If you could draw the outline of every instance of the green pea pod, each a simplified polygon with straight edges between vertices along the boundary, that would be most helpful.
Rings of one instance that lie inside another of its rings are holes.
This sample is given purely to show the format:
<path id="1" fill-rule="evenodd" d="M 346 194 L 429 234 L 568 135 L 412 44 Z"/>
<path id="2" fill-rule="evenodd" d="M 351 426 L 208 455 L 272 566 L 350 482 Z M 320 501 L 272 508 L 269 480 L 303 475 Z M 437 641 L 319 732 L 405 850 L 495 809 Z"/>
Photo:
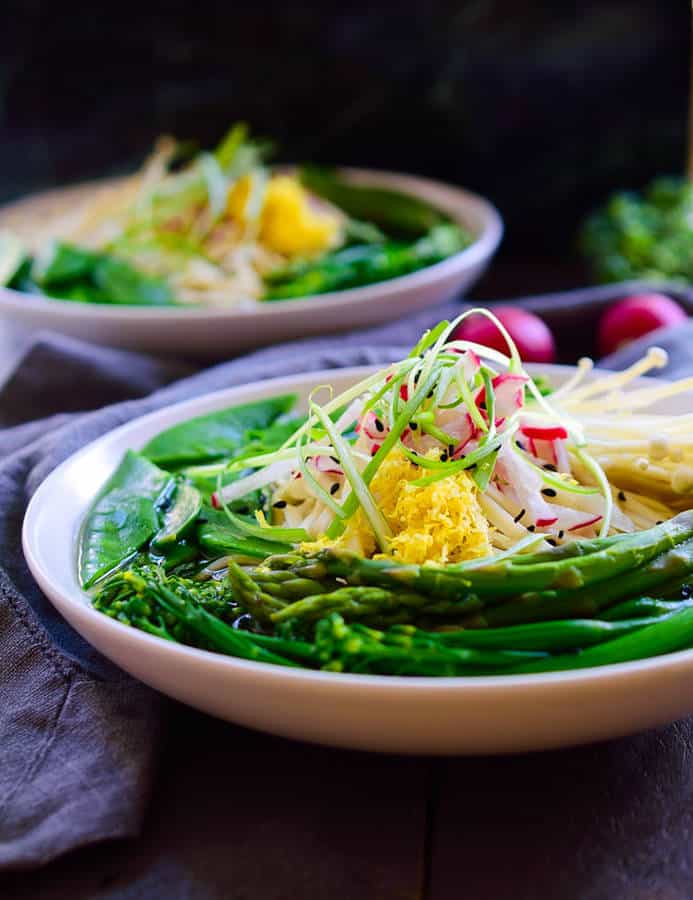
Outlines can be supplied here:
<path id="1" fill-rule="evenodd" d="M 142 456 L 129 450 L 120 465 L 99 494 L 86 519 L 80 539 L 79 568 L 82 585 L 88 587 L 131 557 L 146 543 L 159 528 L 159 507 L 174 483 L 171 476 Z"/>
<path id="2" fill-rule="evenodd" d="M 196 463 L 200 464 L 227 457 L 233 457 L 246 445 L 248 432 L 269 428 L 281 416 L 290 411 L 296 400 L 296 395 L 290 394 L 220 410 L 179 423 L 156 436 L 143 449 L 142 454 L 157 464 L 169 468 L 175 468 Z"/>
<path id="3" fill-rule="evenodd" d="M 199 515 L 202 504 L 202 499 L 199 491 L 191 485 L 182 483 L 177 486 L 174 500 L 165 513 L 163 525 L 152 540 L 152 547 L 154 551 L 163 550 L 175 543 L 190 530 Z"/>
<path id="4" fill-rule="evenodd" d="M 84 249 L 67 243 L 56 241 L 49 247 L 48 252 L 35 260 L 31 269 L 31 279 L 46 293 L 59 298 L 84 302 L 155 306 L 174 304 L 173 294 L 166 281 L 144 274 L 123 260 L 112 255 Z"/>
<path id="5" fill-rule="evenodd" d="M 204 508 L 204 520 L 198 525 L 197 534 L 197 540 L 202 550 L 212 558 L 227 555 L 235 557 L 261 560 L 272 554 L 285 552 L 291 548 L 291 544 L 275 541 L 265 540 L 245 533 L 234 527 L 225 513 L 214 509 Z"/>
<path id="6" fill-rule="evenodd" d="M 352 218 L 374 223 L 386 231 L 411 238 L 419 237 L 434 227 L 449 220 L 444 214 L 427 203 L 408 194 L 386 188 L 357 184 L 342 178 L 334 171 L 305 166 L 299 173 L 301 181 L 307 189 L 331 202 Z"/>

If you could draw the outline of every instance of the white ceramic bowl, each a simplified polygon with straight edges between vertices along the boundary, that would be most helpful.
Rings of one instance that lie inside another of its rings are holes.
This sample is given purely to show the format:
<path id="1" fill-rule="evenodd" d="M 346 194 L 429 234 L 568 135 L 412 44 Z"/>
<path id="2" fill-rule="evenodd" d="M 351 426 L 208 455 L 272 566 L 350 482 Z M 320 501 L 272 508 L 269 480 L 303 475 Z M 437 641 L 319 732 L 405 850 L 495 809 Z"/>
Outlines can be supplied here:
<path id="1" fill-rule="evenodd" d="M 154 308 L 88 304 L 44 298 L 0 287 L 0 315 L 26 326 L 57 331 L 100 344 L 150 352 L 201 358 L 223 358 L 237 352 L 284 340 L 374 325 L 445 301 L 468 289 L 485 270 L 502 237 L 503 227 L 499 213 L 486 199 L 462 189 L 419 177 L 370 170 L 346 169 L 340 170 L 358 183 L 380 185 L 403 191 L 427 201 L 473 233 L 475 240 L 470 247 L 442 262 L 408 275 L 363 287 L 295 300 L 261 303 L 244 310 L 209 308 Z M 0 228 L 16 226 L 26 233 L 33 221 L 40 221 L 79 204 L 99 189 L 98 185 L 85 185 L 33 197 L 0 211 Z"/>
<path id="2" fill-rule="evenodd" d="M 655 726 L 693 712 L 693 650 L 647 660 L 573 672 L 521 676 L 454 678 L 364 676 L 290 669 L 244 661 L 164 641 L 121 624 L 93 609 L 78 582 L 76 560 L 78 530 L 95 494 L 116 467 L 126 448 L 140 448 L 154 435 L 178 421 L 236 403 L 246 402 L 288 391 L 297 391 L 304 404 L 312 387 L 329 380 L 340 391 L 371 370 L 350 369 L 273 380 L 226 390 L 184 402 L 135 420 L 98 439 L 68 459 L 43 482 L 32 499 L 25 518 L 23 537 L 25 556 L 38 584 L 72 626 L 101 652 L 136 677 L 172 697 L 227 720 L 280 735 L 344 747 L 403 753 L 502 753 L 550 748 L 609 738 Z M 557 386 L 568 376 L 570 368 L 541 366 Z M 672 400 L 668 410 L 677 411 Z"/>

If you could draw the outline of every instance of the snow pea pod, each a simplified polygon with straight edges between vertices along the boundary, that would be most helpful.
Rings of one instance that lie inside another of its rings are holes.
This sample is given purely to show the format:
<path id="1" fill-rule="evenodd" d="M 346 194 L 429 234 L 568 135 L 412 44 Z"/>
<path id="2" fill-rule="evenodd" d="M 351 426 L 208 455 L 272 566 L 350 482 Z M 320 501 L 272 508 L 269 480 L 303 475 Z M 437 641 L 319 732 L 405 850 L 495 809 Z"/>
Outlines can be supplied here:
<path id="1" fill-rule="evenodd" d="M 176 492 L 172 503 L 165 512 L 162 526 L 152 540 L 152 550 L 157 551 L 164 551 L 190 530 L 199 515 L 202 504 L 202 498 L 200 492 L 189 484 L 181 483 L 176 488 Z"/>
<path id="2" fill-rule="evenodd" d="M 291 548 L 291 544 L 275 541 L 267 540 L 247 534 L 235 527 L 224 512 L 205 507 L 204 514 L 204 520 L 199 523 L 197 530 L 197 540 L 201 549 L 211 558 L 227 555 L 231 555 L 261 560 L 274 553 L 282 553 Z"/>
<path id="3" fill-rule="evenodd" d="M 353 183 L 342 178 L 335 171 L 305 166 L 300 173 L 301 182 L 309 190 L 332 203 L 352 218 L 374 223 L 385 231 L 408 237 L 418 237 L 447 220 L 444 214 L 427 203 L 413 196 L 385 188 Z"/>
<path id="4" fill-rule="evenodd" d="M 84 587 L 88 587 L 137 552 L 159 528 L 159 507 L 174 486 L 170 475 L 139 454 L 128 450 L 120 465 L 99 494 L 86 519 L 80 540 L 79 567 L 81 581 Z"/>
<path id="5" fill-rule="evenodd" d="M 158 465 L 168 468 L 177 468 L 195 463 L 199 464 L 236 455 L 247 442 L 248 433 L 269 428 L 283 415 L 290 411 L 296 400 L 296 395 L 289 394 L 220 410 L 182 422 L 169 428 L 152 439 L 142 451 L 143 455 Z"/>

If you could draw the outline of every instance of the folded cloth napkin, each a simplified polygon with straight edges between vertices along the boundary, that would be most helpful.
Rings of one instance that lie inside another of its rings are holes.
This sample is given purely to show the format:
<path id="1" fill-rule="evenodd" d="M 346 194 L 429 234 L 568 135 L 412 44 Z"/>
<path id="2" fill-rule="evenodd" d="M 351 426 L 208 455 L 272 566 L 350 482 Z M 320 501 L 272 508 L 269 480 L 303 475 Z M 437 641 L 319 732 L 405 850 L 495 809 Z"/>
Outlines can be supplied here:
<path id="1" fill-rule="evenodd" d="M 425 327 L 461 312 L 460 304 L 448 304 L 403 321 L 349 335 L 298 341 L 258 352 L 191 375 L 192 367 L 121 351 L 96 348 L 71 339 L 45 334 L 37 335 L 0 391 L 0 565 L 0 870 L 31 868 L 87 843 L 136 834 L 149 796 L 163 705 L 159 695 L 125 675 L 84 642 L 54 610 L 35 585 L 22 555 L 20 532 L 26 503 L 44 477 L 79 447 L 136 416 L 205 392 L 265 378 L 354 365 L 386 363 L 400 356 Z M 592 351 L 595 323 L 605 304 L 643 285 L 623 285 L 527 299 L 522 304 L 542 314 L 556 332 L 563 359 L 569 360 Z M 693 373 L 693 321 L 685 327 L 656 334 L 656 342 L 670 351 L 672 365 L 663 375 Z M 641 352 L 641 346 L 630 346 L 602 362 L 611 367 L 625 366 Z M 693 314 L 693 292 L 672 292 Z"/>

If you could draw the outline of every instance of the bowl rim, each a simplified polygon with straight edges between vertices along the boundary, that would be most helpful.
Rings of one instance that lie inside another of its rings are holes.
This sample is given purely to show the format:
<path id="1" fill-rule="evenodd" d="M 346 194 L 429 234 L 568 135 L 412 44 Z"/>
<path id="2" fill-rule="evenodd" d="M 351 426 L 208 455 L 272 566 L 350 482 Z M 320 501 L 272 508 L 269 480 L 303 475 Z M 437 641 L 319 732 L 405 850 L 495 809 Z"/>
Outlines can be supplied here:
<path id="1" fill-rule="evenodd" d="M 227 319 L 231 317 L 263 319 L 277 315 L 278 307 L 286 312 L 310 310 L 318 304 L 324 308 L 333 308 L 345 303 L 351 304 L 378 299 L 385 299 L 403 291 L 414 290 L 430 282 L 446 278 L 489 259 L 498 247 L 504 232 L 503 220 L 497 208 L 483 196 L 465 188 L 422 176 L 386 170 L 345 166 L 335 166 L 337 170 L 360 183 L 402 187 L 417 197 L 427 196 L 432 192 L 447 194 L 450 206 L 460 210 L 450 215 L 459 224 L 464 224 L 463 210 L 474 210 L 482 221 L 481 229 L 469 246 L 442 261 L 408 274 L 358 287 L 282 301 L 257 302 L 255 306 L 222 308 L 207 306 L 164 307 L 108 304 L 87 304 L 0 287 L 0 306 L 27 306 L 37 310 L 49 309 L 65 318 L 122 319 L 185 321 Z M 116 178 L 85 182 L 30 195 L 7 205 L 0 212 L 19 206 L 32 198 L 58 196 L 63 192 L 96 189 L 123 179 Z M 286 170 L 292 166 L 278 166 L 276 168 Z"/>
<path id="2" fill-rule="evenodd" d="M 30 571 L 41 589 L 62 616 L 59 603 L 53 599 L 58 594 L 61 603 L 73 605 L 79 616 L 90 620 L 102 631 L 118 635 L 145 651 L 149 649 L 175 658 L 181 655 L 192 661 L 226 670 L 232 676 L 236 669 L 264 680 L 280 680 L 325 686 L 346 692 L 365 688 L 393 693 L 410 692 L 428 692 L 461 694 L 534 690 L 541 692 L 563 685 L 590 686 L 610 680 L 622 681 L 654 672 L 672 672 L 688 668 L 693 662 L 693 648 L 633 661 L 555 672 L 514 675 L 462 676 L 404 676 L 343 673 L 288 667 L 246 660 L 167 641 L 117 621 L 95 610 L 82 590 L 79 596 L 55 583 L 34 551 L 32 533 L 35 521 L 40 514 L 44 496 L 62 476 L 63 472 L 94 451 L 99 445 L 114 442 L 172 412 L 181 417 L 171 421 L 181 421 L 201 403 L 209 404 L 208 409 L 220 408 L 227 402 L 242 403 L 244 393 L 261 391 L 263 396 L 271 396 L 270 391 L 300 389 L 310 382 L 320 383 L 336 374 L 341 378 L 357 379 L 376 370 L 379 366 L 369 365 L 339 369 L 329 369 L 262 380 L 210 392 L 170 404 L 131 420 L 105 433 L 70 455 L 43 480 L 30 499 L 22 524 L 22 546 Z M 528 370 L 569 375 L 575 370 L 574 366 L 538 364 L 528 364 Z M 80 517 L 77 532 L 71 531 L 69 551 L 74 565 L 76 536 L 83 521 L 84 512 Z"/>

